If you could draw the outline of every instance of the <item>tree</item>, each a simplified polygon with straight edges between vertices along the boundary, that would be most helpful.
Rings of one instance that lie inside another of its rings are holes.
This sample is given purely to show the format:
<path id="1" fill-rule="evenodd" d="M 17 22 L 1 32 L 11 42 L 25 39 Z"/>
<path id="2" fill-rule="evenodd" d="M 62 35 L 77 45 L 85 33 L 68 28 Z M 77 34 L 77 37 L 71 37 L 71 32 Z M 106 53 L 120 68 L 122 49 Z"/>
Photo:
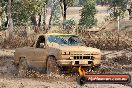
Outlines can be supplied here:
<path id="1" fill-rule="evenodd" d="M 97 21 L 95 17 L 96 11 L 95 4 L 95 0 L 86 0 L 83 7 L 81 11 L 81 19 L 79 21 L 79 25 L 84 28 L 89 28 L 96 24 Z"/>
<path id="2" fill-rule="evenodd" d="M 13 26 L 12 13 L 11 14 L 12 10 L 11 12 L 12 4 L 12 0 L 8 0 L 7 15 L 8 15 L 8 30 L 13 30 Z"/>
<path id="3" fill-rule="evenodd" d="M 2 3 L 0 3 L 0 30 L 2 26 Z"/>
<path id="4" fill-rule="evenodd" d="M 60 10 L 61 6 L 60 8 L 60 2 L 57 0 L 52 0 L 51 5 L 51 15 L 49 21 L 49 25 L 48 29 L 52 28 L 51 27 L 51 25 L 59 25 L 60 23 L 61 11 Z"/>
<path id="5" fill-rule="evenodd" d="M 61 9 L 62 11 L 63 21 L 64 23 L 66 19 L 66 15 L 68 6 L 72 6 L 74 4 L 74 0 L 60 0 Z"/>
<path id="6" fill-rule="evenodd" d="M 45 15 L 44 13 L 45 7 L 46 3 L 45 5 L 46 0 L 15 0 L 13 4 L 14 5 L 13 8 L 13 12 L 14 24 L 19 25 L 26 25 L 32 23 L 34 28 L 32 28 L 36 31 L 34 32 L 38 32 L 40 28 L 41 25 L 46 23 L 45 22 L 43 19 Z M 20 7 L 22 8 L 19 8 Z M 41 22 L 42 21 L 44 22 Z"/>
<path id="7" fill-rule="evenodd" d="M 79 0 L 79 5 L 82 6 L 86 0 Z"/>
<path id="8" fill-rule="evenodd" d="M 43 5 L 42 0 L 18 0 L 14 1 L 13 5 L 14 4 L 13 8 L 14 12 L 13 10 L 14 16 L 14 17 L 16 24 L 20 24 L 27 23 L 31 18 L 32 17 L 33 17 L 32 20 L 35 19 L 33 16 L 38 15 L 42 14 L 41 13 L 41 12 Z M 34 25 L 36 23 L 32 21 Z M 20 7 L 22 8 L 19 8 Z"/>
<path id="9" fill-rule="evenodd" d="M 1 27 L 4 28 L 2 27 L 7 27 L 8 23 L 7 11 L 8 1 L 9 0 L 0 0 L 1 4 L 0 2 L 1 14 L 0 12 L 1 20 Z"/>
<path id="10" fill-rule="evenodd" d="M 111 0 L 96 0 L 97 5 L 103 5 L 101 6 L 108 5 L 111 3 Z"/>
<path id="11" fill-rule="evenodd" d="M 46 30 L 46 7 L 48 0 L 42 0 L 43 4 L 41 5 L 43 5 L 41 11 L 41 26 L 43 30 Z"/>
<path id="12" fill-rule="evenodd" d="M 52 5 L 53 3 L 52 8 L 52 12 L 53 10 L 52 17 L 52 24 L 55 25 L 59 25 L 60 24 L 61 10 L 60 4 L 59 0 L 53 0 Z"/>
<path id="13" fill-rule="evenodd" d="M 109 10 L 111 13 L 110 12 L 110 17 L 114 19 L 117 19 L 118 16 L 123 17 L 124 13 L 126 10 L 127 0 L 111 0 L 111 4 L 109 8 Z"/>

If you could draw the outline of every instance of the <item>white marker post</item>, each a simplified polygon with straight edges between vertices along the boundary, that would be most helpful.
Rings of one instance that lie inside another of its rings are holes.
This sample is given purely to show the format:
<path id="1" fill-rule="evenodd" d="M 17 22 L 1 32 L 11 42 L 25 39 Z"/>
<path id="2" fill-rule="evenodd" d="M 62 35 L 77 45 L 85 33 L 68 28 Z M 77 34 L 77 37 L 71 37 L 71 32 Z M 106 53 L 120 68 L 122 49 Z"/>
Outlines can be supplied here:
<path id="1" fill-rule="evenodd" d="M 118 19 L 118 34 L 120 31 L 120 18 L 119 15 L 117 21 Z"/>
<path id="2" fill-rule="evenodd" d="M 118 22 L 118 42 L 117 47 L 118 45 L 117 50 L 119 50 L 119 39 L 120 27 L 120 17 L 119 15 L 117 20 Z"/>

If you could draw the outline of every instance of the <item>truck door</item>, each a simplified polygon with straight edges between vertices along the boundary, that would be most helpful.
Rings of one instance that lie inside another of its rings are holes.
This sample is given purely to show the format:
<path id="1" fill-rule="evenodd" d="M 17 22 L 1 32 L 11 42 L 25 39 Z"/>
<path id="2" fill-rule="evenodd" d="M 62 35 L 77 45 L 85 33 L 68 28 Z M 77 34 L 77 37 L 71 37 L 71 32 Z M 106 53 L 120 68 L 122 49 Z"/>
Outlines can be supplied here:
<path id="1" fill-rule="evenodd" d="M 32 58 L 32 61 L 38 63 L 38 66 L 41 62 L 41 64 L 45 65 L 47 56 L 46 57 L 47 53 L 46 55 L 46 49 L 44 48 L 45 44 L 45 37 L 46 36 L 43 35 L 39 36 L 36 42 L 33 50 L 32 49 L 32 54 L 33 54 L 31 58 Z M 43 44 L 43 48 L 42 46 Z"/>
<path id="2" fill-rule="evenodd" d="M 35 51 L 34 53 L 36 58 L 38 59 L 36 60 L 45 60 L 47 58 L 46 55 L 46 49 L 43 47 L 46 45 L 45 41 L 45 37 L 46 36 L 42 35 L 40 36 L 39 36 L 36 42 Z"/>

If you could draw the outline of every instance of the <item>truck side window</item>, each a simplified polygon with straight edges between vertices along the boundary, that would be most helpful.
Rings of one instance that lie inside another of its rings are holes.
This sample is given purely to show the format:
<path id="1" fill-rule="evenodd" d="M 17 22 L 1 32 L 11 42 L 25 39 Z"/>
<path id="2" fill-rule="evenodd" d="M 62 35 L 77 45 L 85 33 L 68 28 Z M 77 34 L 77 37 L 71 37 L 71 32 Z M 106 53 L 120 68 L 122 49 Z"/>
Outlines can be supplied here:
<path id="1" fill-rule="evenodd" d="M 45 45 L 45 37 L 42 35 L 40 36 L 39 37 L 36 44 L 36 48 L 40 48 L 40 43 L 44 43 Z"/>

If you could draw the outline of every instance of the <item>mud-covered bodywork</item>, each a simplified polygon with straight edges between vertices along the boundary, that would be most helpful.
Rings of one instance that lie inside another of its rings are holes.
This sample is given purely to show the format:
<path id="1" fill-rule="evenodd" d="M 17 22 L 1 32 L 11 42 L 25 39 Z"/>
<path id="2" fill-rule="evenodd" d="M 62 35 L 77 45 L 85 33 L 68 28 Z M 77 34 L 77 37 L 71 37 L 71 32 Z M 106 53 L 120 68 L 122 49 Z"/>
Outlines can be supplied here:
<path id="1" fill-rule="evenodd" d="M 50 56 L 54 56 L 56 58 L 58 66 L 89 66 L 93 65 L 95 66 L 100 64 L 101 60 L 101 53 L 99 49 L 90 47 L 86 47 L 86 46 L 82 44 L 78 36 L 69 34 L 60 34 L 52 33 L 50 34 L 41 34 L 37 36 L 34 46 L 32 47 L 17 48 L 15 52 L 15 62 L 18 63 L 19 63 L 20 59 L 25 58 L 30 66 L 41 67 L 46 67 L 46 62 L 48 57 Z"/>

